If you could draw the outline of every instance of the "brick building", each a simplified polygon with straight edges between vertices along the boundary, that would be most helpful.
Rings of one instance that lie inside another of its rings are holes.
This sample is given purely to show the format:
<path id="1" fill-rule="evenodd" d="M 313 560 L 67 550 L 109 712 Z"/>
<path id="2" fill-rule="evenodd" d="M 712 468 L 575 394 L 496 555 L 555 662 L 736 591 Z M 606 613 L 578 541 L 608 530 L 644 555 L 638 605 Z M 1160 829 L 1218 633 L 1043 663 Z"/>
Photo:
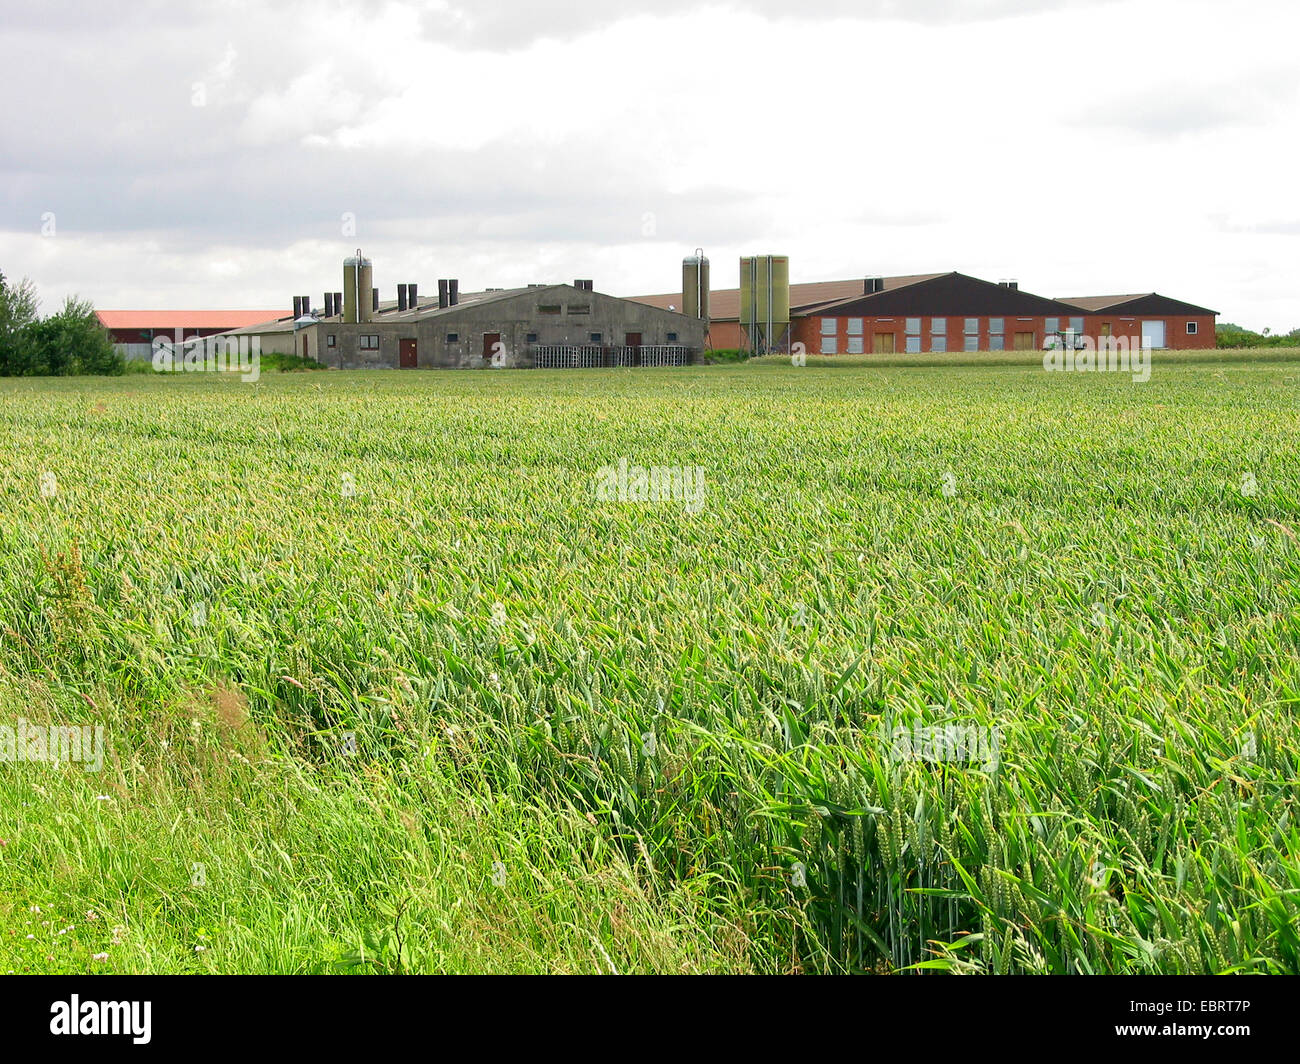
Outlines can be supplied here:
<path id="1" fill-rule="evenodd" d="M 992 282 L 954 272 L 790 285 L 790 325 L 784 346 L 801 342 L 808 354 L 922 353 L 964 351 L 1041 350 L 1055 343 L 1080 343 L 1087 337 L 1100 346 L 1108 337 L 1155 348 L 1214 348 L 1216 311 L 1156 294 L 1053 299 L 1022 291 L 1015 282 Z M 740 290 L 711 291 L 709 348 L 742 348 L 748 340 L 739 320 Z M 681 308 L 680 293 L 635 297 L 651 306 Z"/>

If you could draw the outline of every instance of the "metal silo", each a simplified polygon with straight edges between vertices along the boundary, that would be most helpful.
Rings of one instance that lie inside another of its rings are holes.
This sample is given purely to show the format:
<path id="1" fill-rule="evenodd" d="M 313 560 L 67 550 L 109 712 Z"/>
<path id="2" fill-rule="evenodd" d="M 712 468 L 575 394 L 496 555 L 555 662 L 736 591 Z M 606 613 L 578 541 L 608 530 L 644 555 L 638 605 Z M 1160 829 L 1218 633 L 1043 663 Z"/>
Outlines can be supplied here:
<path id="1" fill-rule="evenodd" d="M 768 256 L 768 289 L 770 296 L 767 337 L 768 350 L 782 349 L 787 341 L 790 323 L 790 295 L 789 262 L 788 256 Z"/>
<path id="2" fill-rule="evenodd" d="M 757 326 L 755 297 L 755 258 L 746 256 L 740 258 L 740 290 L 739 321 L 743 335 L 747 337 L 751 349 L 756 349 Z"/>
<path id="3" fill-rule="evenodd" d="M 710 270 L 708 258 L 703 255 L 702 249 L 697 249 L 696 254 L 683 260 L 682 269 L 682 289 L 683 311 L 687 316 L 700 319 L 708 322 L 710 318 Z"/>
<path id="4" fill-rule="evenodd" d="M 741 258 L 741 289 L 740 322 L 747 335 L 750 349 L 757 354 L 767 354 L 782 347 L 787 337 L 790 321 L 789 256 L 762 255 Z"/>
<path id="5" fill-rule="evenodd" d="M 343 321 L 349 323 L 367 322 L 371 320 L 371 300 L 365 296 L 372 290 L 372 264 L 369 259 L 362 257 L 358 248 L 357 254 L 344 260 Z"/>

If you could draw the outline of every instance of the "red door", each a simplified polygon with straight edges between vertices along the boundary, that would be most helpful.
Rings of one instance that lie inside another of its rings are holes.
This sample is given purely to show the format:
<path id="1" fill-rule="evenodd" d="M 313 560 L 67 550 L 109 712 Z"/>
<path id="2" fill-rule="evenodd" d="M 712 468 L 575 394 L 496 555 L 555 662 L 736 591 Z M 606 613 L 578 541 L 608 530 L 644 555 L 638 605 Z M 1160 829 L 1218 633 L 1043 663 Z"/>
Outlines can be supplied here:
<path id="1" fill-rule="evenodd" d="M 498 333 L 489 333 L 483 335 L 483 359 L 490 362 L 497 353 L 497 346 L 501 340 L 501 335 Z"/>
<path id="2" fill-rule="evenodd" d="M 625 345 L 634 348 L 640 348 L 642 341 L 642 334 L 639 332 L 628 332 L 625 338 Z"/>
<path id="3" fill-rule="evenodd" d="M 417 342 L 415 338 L 399 339 L 399 368 L 417 368 Z"/>

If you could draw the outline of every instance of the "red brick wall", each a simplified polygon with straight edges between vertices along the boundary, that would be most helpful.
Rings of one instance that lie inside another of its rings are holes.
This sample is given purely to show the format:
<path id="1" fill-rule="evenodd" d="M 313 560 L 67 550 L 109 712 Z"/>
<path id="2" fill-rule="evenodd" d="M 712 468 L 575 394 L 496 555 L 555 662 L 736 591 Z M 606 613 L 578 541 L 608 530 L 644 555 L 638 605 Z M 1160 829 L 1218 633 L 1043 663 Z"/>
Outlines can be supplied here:
<path id="1" fill-rule="evenodd" d="M 1205 349 L 1216 347 L 1213 316 L 1166 318 L 1166 344 L 1169 349 Z M 1083 318 L 1084 335 L 1100 341 L 1103 322 L 1111 323 L 1111 336 L 1127 338 L 1134 347 L 1140 345 L 1141 321 L 1160 319 L 1096 315 L 1074 315 Z M 895 353 L 906 353 L 906 318 L 864 318 L 861 337 L 863 353 L 873 353 L 875 334 L 885 332 L 895 333 Z M 1032 350 L 1042 351 L 1046 338 L 1046 318 L 1003 317 L 1004 350 L 1015 350 L 1015 333 L 1033 332 Z M 808 355 L 820 355 L 822 346 L 822 316 L 809 316 L 795 321 L 792 326 L 792 340 L 803 344 Z M 965 349 L 965 316 L 947 316 L 946 351 L 960 352 Z M 849 354 L 848 317 L 836 317 L 836 354 Z M 921 353 L 932 352 L 931 318 L 925 316 L 921 321 Z M 990 350 L 989 317 L 978 318 L 980 351 Z M 1059 329 L 1069 329 L 1069 317 L 1063 316 L 1055 323 Z M 1190 335 L 1186 332 L 1187 321 L 1197 322 L 1197 333 Z"/>
<path id="2" fill-rule="evenodd" d="M 907 317 L 891 318 L 864 318 L 861 337 L 864 354 L 874 352 L 876 334 L 893 333 L 895 353 L 906 353 Z M 1016 332 L 1032 332 L 1034 350 L 1042 349 L 1045 337 L 1045 321 L 1043 317 L 1023 318 L 1003 317 L 1004 350 L 1014 350 Z M 821 354 L 822 345 L 822 318 L 818 315 L 797 320 L 793 326 L 793 339 L 804 344 L 807 355 Z M 945 348 L 949 352 L 965 350 L 965 317 L 946 316 Z M 849 339 L 859 339 L 848 335 L 848 317 L 837 317 L 836 346 L 838 355 L 848 353 Z M 921 353 L 928 353 L 934 349 L 931 330 L 932 318 L 923 316 L 920 321 Z M 979 350 L 989 350 L 989 318 L 979 317 Z"/>
<path id="3" fill-rule="evenodd" d="M 714 321 L 710 323 L 707 347 L 712 350 L 730 350 L 739 349 L 744 346 L 744 340 L 743 331 L 738 321 Z"/>
<path id="4" fill-rule="evenodd" d="M 1127 338 L 1134 347 L 1140 343 L 1142 321 L 1165 320 L 1166 348 L 1178 350 L 1209 349 L 1216 347 L 1215 320 L 1214 316 L 1184 316 L 1164 318 L 1095 314 L 1086 318 L 1086 334 L 1096 339 L 1102 337 L 1104 324 L 1110 324 L 1110 336 Z M 1188 335 L 1186 325 L 1188 321 L 1197 323 L 1196 334 Z"/>

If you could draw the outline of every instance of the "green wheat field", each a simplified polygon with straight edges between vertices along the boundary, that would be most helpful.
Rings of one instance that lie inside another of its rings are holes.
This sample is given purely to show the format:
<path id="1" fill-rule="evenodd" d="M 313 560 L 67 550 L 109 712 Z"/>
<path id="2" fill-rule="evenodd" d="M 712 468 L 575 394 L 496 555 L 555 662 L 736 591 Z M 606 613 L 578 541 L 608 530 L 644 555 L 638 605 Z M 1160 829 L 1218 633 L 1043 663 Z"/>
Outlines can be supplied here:
<path id="1" fill-rule="evenodd" d="M 624 371 L 265 373 L 256 385 L 215 374 L 0 382 L 0 726 L 0 882 L 0 972 L 703 972 L 904 973 L 1297 972 L 1300 968 L 1300 790 L 1300 351 L 1156 355 L 1149 384 L 1116 373 L 1049 373 L 1021 357 L 819 361 Z M 619 463 L 702 471 L 704 504 L 599 497 L 592 484 Z M 21 739 L 49 726 L 103 728 L 103 766 L 36 753 Z M 955 732 L 982 738 L 980 757 L 897 739 Z"/>

